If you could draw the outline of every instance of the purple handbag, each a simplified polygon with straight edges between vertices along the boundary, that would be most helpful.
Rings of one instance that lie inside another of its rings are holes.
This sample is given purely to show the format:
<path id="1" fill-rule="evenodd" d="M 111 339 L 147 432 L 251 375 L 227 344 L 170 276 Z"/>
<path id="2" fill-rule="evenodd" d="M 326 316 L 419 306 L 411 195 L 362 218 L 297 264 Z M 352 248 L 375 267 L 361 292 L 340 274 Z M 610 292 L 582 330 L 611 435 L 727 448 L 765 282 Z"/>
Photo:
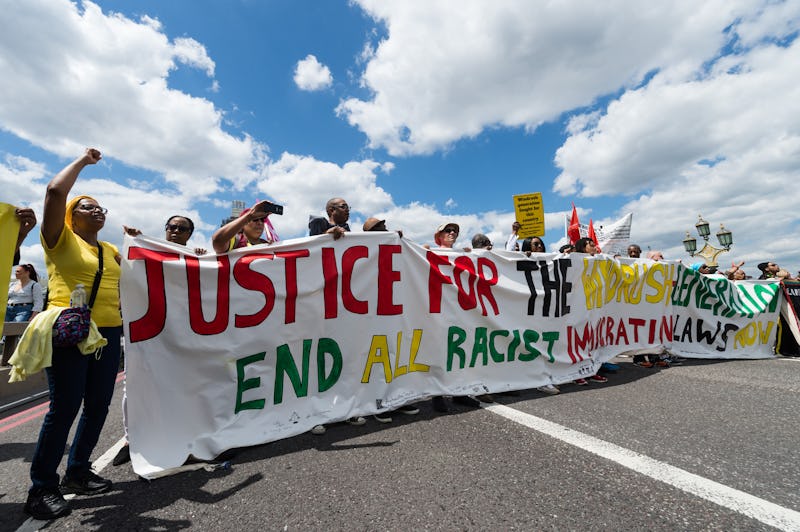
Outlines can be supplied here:
<path id="1" fill-rule="evenodd" d="M 91 322 L 90 309 L 86 306 L 82 307 L 72 307 L 64 309 L 55 321 L 53 328 L 53 346 L 58 347 L 69 347 L 77 345 L 78 343 L 88 337 L 90 329 L 90 320 Z"/>
<path id="2" fill-rule="evenodd" d="M 102 276 L 103 264 L 103 253 L 101 244 L 98 241 L 98 269 L 95 275 L 90 298 L 88 302 L 88 306 L 76 307 L 70 307 L 63 310 L 55 321 L 53 328 L 53 347 L 70 347 L 75 346 L 80 342 L 88 337 L 90 331 L 91 317 L 90 312 L 96 297 Z"/>

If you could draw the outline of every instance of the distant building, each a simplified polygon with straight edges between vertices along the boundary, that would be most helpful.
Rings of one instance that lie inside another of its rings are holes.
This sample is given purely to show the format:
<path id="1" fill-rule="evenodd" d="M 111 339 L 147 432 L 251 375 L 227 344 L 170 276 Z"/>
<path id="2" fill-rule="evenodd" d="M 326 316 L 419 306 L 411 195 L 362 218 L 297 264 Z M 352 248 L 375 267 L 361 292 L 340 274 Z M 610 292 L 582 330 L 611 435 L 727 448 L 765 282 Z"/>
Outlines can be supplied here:
<path id="1" fill-rule="evenodd" d="M 245 208 L 245 202 L 238 200 L 232 200 L 231 216 L 227 218 L 222 220 L 220 227 L 221 227 L 234 220 L 240 216 L 242 212 Z"/>

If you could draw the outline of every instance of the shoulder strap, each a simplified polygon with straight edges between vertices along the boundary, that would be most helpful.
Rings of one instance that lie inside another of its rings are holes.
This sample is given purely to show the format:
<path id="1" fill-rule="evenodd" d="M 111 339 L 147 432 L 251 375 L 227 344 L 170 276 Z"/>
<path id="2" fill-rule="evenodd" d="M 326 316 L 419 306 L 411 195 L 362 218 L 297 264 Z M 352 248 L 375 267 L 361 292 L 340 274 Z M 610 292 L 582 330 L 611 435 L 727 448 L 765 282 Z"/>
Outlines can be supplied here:
<path id="1" fill-rule="evenodd" d="M 90 297 L 88 303 L 88 307 L 92 308 L 97 295 L 101 280 L 103 271 L 103 249 L 101 244 L 98 240 L 97 244 L 98 252 L 98 270 L 96 271 L 94 279 Z"/>

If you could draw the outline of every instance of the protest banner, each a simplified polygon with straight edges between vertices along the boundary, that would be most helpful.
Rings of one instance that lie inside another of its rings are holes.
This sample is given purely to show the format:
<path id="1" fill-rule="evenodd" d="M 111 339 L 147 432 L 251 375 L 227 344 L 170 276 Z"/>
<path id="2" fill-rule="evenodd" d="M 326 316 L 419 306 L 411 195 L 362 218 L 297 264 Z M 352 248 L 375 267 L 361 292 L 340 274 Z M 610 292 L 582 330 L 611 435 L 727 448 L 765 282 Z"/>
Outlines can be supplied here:
<path id="1" fill-rule="evenodd" d="M 718 350 L 717 345 L 691 356 L 754 358 L 772 356 L 762 342 L 736 341 L 737 331 L 774 318 L 769 282 L 739 294 L 738 288 L 707 287 L 678 263 L 582 255 L 524 254 L 501 251 L 427 250 L 393 232 L 349 234 L 336 242 L 326 235 L 198 257 L 185 248 L 145 236 L 125 237 L 121 281 L 125 335 L 127 408 L 132 461 L 137 474 L 150 478 L 181 464 L 190 456 L 207 460 L 230 448 L 253 445 L 300 434 L 319 424 L 392 410 L 402 405 L 429 396 L 480 394 L 557 384 L 596 374 L 601 363 L 624 351 L 659 346 L 695 349 L 681 328 L 680 342 L 673 343 L 676 319 L 685 321 L 695 307 L 725 321 L 731 341 Z M 762 323 L 758 338 L 770 338 Z M 728 316 L 733 308 L 747 315 Z"/>
<path id="2" fill-rule="evenodd" d="M 598 245 L 604 254 L 614 256 L 614 255 L 627 256 L 627 248 L 630 243 L 630 236 L 633 213 L 628 213 L 618 220 L 600 227 L 594 227 Z M 583 224 L 578 221 L 574 233 L 575 239 L 589 236 L 589 224 Z M 565 213 L 565 228 L 564 237 L 558 244 L 570 242 L 572 239 L 569 235 L 569 229 L 571 221 L 571 216 Z"/>

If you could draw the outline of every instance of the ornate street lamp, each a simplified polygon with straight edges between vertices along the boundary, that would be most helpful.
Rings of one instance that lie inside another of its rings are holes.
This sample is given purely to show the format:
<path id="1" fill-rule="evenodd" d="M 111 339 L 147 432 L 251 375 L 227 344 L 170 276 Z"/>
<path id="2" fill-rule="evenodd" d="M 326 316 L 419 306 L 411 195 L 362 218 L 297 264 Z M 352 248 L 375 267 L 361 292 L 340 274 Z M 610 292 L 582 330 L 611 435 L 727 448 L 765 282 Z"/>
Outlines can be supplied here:
<path id="1" fill-rule="evenodd" d="M 697 240 L 690 235 L 688 231 L 683 241 L 684 248 L 691 257 L 698 256 L 704 258 L 704 263 L 708 266 L 718 266 L 717 257 L 722 253 L 729 251 L 733 243 L 732 232 L 724 228 L 724 225 L 720 224 L 720 230 L 715 234 L 722 248 L 716 248 L 708 242 L 710 234 L 709 223 L 700 216 L 695 226 L 698 234 L 704 239 L 705 245 L 697 252 Z"/>

